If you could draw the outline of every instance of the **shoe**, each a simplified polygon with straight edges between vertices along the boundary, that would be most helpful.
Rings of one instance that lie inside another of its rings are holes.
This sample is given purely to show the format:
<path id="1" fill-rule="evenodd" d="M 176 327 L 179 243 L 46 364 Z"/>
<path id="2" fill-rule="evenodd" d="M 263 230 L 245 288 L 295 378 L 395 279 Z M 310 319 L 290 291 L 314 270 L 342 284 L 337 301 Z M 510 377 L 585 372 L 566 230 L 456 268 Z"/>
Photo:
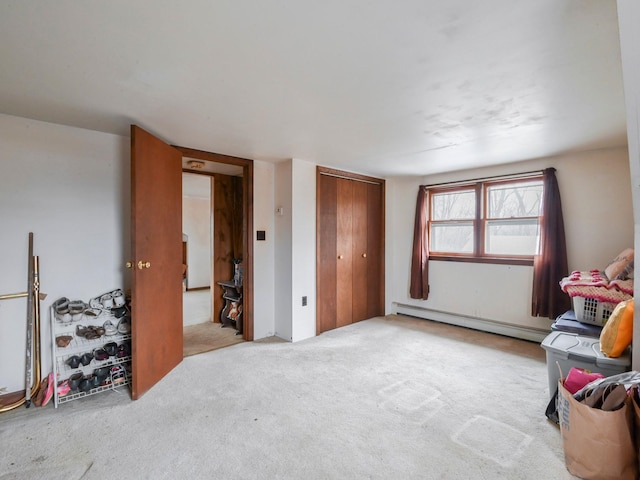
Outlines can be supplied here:
<path id="1" fill-rule="evenodd" d="M 88 380 L 91 388 L 95 388 L 99 387 L 102 380 L 98 377 L 94 375 L 90 377 L 89 376 Z"/>
<path id="2" fill-rule="evenodd" d="M 91 353 L 84 353 L 80 358 L 80 363 L 84 366 L 86 366 L 90 364 L 94 357 L 93 356 Z"/>
<path id="3" fill-rule="evenodd" d="M 77 390 L 80 383 L 83 379 L 83 373 L 81 372 L 77 372 L 73 374 L 72 374 L 67 381 L 67 385 L 70 390 Z"/>
<path id="4" fill-rule="evenodd" d="M 68 309 L 71 314 L 78 314 L 83 312 L 86 308 L 86 306 L 84 302 L 79 300 L 76 300 L 68 302 Z"/>
<path id="5" fill-rule="evenodd" d="M 45 377 L 41 382 L 38 389 L 36 394 L 31 397 L 32 401 L 35 406 L 42 406 L 43 400 L 48 387 L 48 377 Z"/>
<path id="6" fill-rule="evenodd" d="M 54 385 L 55 384 L 53 372 L 52 372 L 48 375 L 47 382 L 47 386 L 46 391 L 42 400 L 41 406 L 46 406 L 51 399 L 53 395 L 53 391 Z"/>
<path id="7" fill-rule="evenodd" d="M 75 334 L 80 337 L 85 337 L 87 333 L 88 329 L 89 328 L 82 325 L 77 325 L 76 328 Z"/>
<path id="8" fill-rule="evenodd" d="M 73 338 L 72 336 L 65 335 L 56 337 L 56 344 L 58 347 L 65 348 L 67 347 Z"/>
<path id="9" fill-rule="evenodd" d="M 106 333 L 104 327 L 91 326 L 85 327 L 79 325 L 76 329 L 76 334 L 87 339 L 87 340 L 91 340 L 99 338 Z"/>
<path id="10" fill-rule="evenodd" d="M 64 380 L 60 382 L 57 384 L 58 395 L 60 397 L 67 395 L 71 390 L 69 383 L 69 380 Z"/>
<path id="11" fill-rule="evenodd" d="M 107 356 L 116 356 L 118 350 L 118 346 L 115 342 L 111 342 L 106 344 L 103 346 L 104 351 L 109 355 Z"/>
<path id="12" fill-rule="evenodd" d="M 101 361 L 105 360 L 109 358 L 109 355 L 106 350 L 102 348 L 98 348 L 93 351 L 93 355 L 96 361 Z"/>
<path id="13" fill-rule="evenodd" d="M 84 312 L 84 315 L 91 317 L 98 317 L 102 312 L 102 310 L 97 308 L 92 307 L 88 307 Z"/>
<path id="14" fill-rule="evenodd" d="M 127 315 L 120 320 L 118 324 L 117 331 L 121 334 L 129 334 L 131 331 L 130 316 Z"/>
<path id="15" fill-rule="evenodd" d="M 112 336 L 118 334 L 118 330 L 109 319 L 104 323 L 103 327 L 105 331 L 105 335 L 108 336 Z"/>
<path id="16" fill-rule="evenodd" d="M 85 378 L 80 383 L 78 387 L 79 390 L 83 392 L 88 392 L 92 387 L 90 380 Z"/>
<path id="17" fill-rule="evenodd" d="M 123 358 L 131 355 L 131 342 L 129 341 L 125 341 L 117 347 L 117 351 L 116 356 L 118 358 Z"/>
<path id="18" fill-rule="evenodd" d="M 126 373 L 122 365 L 117 365 L 112 367 L 110 372 L 112 384 L 115 385 L 119 385 L 125 383 L 126 379 Z"/>
<path id="19" fill-rule="evenodd" d="M 55 316 L 56 320 L 60 322 L 61 324 L 66 326 L 67 325 L 71 324 L 71 323 L 73 319 L 71 314 L 68 311 L 60 313 L 56 313 Z"/>
<path id="20" fill-rule="evenodd" d="M 56 313 L 59 314 L 69 313 L 69 299 L 65 297 L 62 297 L 54 302 L 53 306 Z"/>
<path id="21" fill-rule="evenodd" d="M 72 356 L 66 360 L 67 365 L 74 369 L 79 367 L 78 366 L 80 365 L 81 361 L 80 357 L 76 355 Z"/>
<path id="22" fill-rule="evenodd" d="M 105 366 L 106 367 L 100 367 L 95 369 L 93 373 L 94 376 L 99 378 L 101 384 L 110 374 L 110 368 Z"/>

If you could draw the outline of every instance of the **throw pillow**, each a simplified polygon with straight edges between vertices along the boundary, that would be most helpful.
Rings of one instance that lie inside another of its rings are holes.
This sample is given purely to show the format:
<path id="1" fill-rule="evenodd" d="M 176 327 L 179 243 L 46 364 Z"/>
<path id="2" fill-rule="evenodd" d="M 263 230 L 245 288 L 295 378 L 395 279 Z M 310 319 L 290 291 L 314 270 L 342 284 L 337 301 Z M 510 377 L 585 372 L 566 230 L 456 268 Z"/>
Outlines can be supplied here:
<path id="1" fill-rule="evenodd" d="M 615 308 L 608 320 L 604 326 L 600 336 L 600 349 L 606 355 L 613 358 L 620 357 L 627 347 L 631 344 L 633 335 L 634 299 L 630 299 L 619 303 Z"/>
<path id="2" fill-rule="evenodd" d="M 605 275 L 609 281 L 616 280 L 623 280 L 627 278 L 629 272 L 628 267 L 633 268 L 634 255 L 634 251 L 632 248 L 628 248 L 619 254 L 604 270 Z"/>

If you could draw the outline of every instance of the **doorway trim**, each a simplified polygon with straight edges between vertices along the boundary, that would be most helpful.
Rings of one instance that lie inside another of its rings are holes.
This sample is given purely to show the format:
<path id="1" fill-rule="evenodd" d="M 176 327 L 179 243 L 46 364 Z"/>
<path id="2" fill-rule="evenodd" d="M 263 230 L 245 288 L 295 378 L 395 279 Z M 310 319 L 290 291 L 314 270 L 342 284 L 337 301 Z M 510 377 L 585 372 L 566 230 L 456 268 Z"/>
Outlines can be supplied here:
<path id="1" fill-rule="evenodd" d="M 244 321 L 243 332 L 243 340 L 252 341 L 254 337 L 254 311 L 253 304 L 254 300 L 253 281 L 254 277 L 253 262 L 253 160 L 236 157 L 173 145 L 183 156 L 195 159 L 239 166 L 243 167 L 243 232 L 242 237 L 244 270 L 243 285 L 243 317 Z M 182 172 L 202 174 L 201 171 L 190 169 L 183 169 Z"/>

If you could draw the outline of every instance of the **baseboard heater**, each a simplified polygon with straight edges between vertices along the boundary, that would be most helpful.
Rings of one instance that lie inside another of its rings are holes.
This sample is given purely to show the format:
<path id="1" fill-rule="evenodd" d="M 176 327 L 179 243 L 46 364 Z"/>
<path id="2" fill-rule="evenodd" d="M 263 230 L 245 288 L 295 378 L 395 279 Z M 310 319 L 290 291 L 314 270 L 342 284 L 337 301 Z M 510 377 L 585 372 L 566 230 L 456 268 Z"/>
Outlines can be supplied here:
<path id="1" fill-rule="evenodd" d="M 495 321 L 481 318 L 447 312 L 394 302 L 395 309 L 395 313 L 419 318 L 473 329 L 531 341 L 541 343 L 550 331 L 526 327 L 510 325 Z"/>

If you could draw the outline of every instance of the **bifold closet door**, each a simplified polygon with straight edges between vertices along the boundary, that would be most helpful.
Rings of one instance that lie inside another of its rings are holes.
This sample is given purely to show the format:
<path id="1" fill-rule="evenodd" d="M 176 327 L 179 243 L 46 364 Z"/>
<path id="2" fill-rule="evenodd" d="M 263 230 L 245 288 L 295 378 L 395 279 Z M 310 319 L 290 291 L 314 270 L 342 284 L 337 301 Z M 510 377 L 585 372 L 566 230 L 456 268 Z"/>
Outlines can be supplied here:
<path id="1" fill-rule="evenodd" d="M 353 323 L 353 293 L 352 288 L 354 276 L 353 267 L 352 230 L 353 232 L 354 218 L 352 204 L 354 190 L 352 181 L 336 177 L 337 187 L 336 214 L 337 218 L 336 246 L 337 256 L 335 260 L 337 264 L 336 287 L 337 291 L 336 306 L 336 326 L 340 327 Z"/>
<path id="2" fill-rule="evenodd" d="M 367 280 L 366 287 L 367 292 L 366 313 L 364 318 L 372 318 L 378 316 L 384 315 L 384 245 L 383 241 L 384 237 L 384 199 L 383 186 L 378 183 L 366 183 L 367 195 L 367 251 L 366 276 Z"/>
<path id="3" fill-rule="evenodd" d="M 350 210 L 352 215 L 351 246 L 352 289 L 351 293 L 352 303 L 352 314 L 351 323 L 363 320 L 368 318 L 368 285 L 369 281 L 368 272 L 368 264 L 376 258 L 369 255 L 368 246 L 368 224 L 369 220 L 368 209 L 368 184 L 361 181 L 345 180 L 352 184 L 352 195 L 350 205 L 344 205 Z"/>
<path id="4" fill-rule="evenodd" d="M 318 229 L 317 282 L 318 286 L 317 329 L 318 333 L 380 315 L 384 311 L 382 278 L 383 272 L 383 190 L 381 184 L 327 175 L 318 175 Z"/>
<path id="5" fill-rule="evenodd" d="M 319 174 L 317 184 L 317 299 L 317 334 L 336 328 L 337 308 L 337 239 L 337 195 L 338 183 L 336 177 Z"/>

